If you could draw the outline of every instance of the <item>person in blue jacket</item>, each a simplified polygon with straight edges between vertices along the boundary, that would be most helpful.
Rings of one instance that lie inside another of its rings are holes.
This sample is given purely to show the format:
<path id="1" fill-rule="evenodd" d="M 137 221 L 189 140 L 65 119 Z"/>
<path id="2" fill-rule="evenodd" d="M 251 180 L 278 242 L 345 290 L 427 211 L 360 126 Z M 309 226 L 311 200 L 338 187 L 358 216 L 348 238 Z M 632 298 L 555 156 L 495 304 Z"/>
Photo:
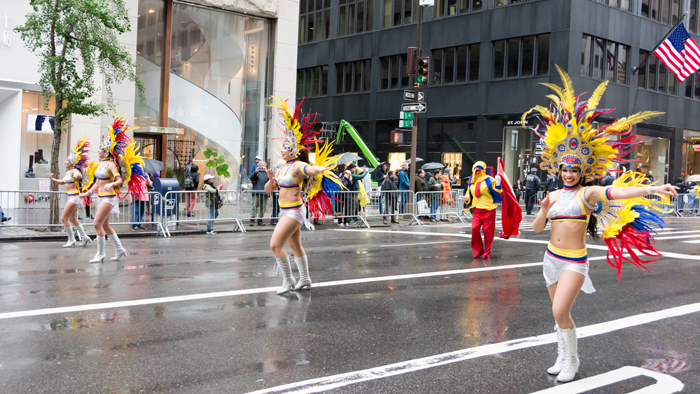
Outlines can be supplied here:
<path id="1" fill-rule="evenodd" d="M 410 190 L 409 163 L 405 162 L 402 166 L 401 170 L 399 172 L 399 190 L 402 191 Z M 399 213 L 403 215 L 405 205 L 409 200 L 409 193 L 401 193 L 399 207 Z"/>

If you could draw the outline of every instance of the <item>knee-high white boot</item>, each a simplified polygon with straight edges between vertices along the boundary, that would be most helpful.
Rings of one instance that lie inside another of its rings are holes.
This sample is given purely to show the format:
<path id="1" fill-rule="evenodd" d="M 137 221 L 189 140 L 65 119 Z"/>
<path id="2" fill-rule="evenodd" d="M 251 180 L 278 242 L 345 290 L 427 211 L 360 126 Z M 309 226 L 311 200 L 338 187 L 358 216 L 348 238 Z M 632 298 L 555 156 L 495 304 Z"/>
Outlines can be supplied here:
<path id="1" fill-rule="evenodd" d="M 548 374 L 557 375 L 561 372 L 562 368 L 563 361 L 564 355 L 564 336 L 563 334 L 555 323 L 555 330 L 557 333 L 557 353 L 558 355 L 555 364 L 547 370 Z"/>
<path id="2" fill-rule="evenodd" d="M 282 287 L 277 291 L 277 294 L 283 294 L 288 292 L 294 288 L 296 282 L 292 274 L 292 270 L 290 260 L 288 256 L 283 259 L 276 258 L 276 265 L 282 273 L 283 279 Z"/>
<path id="3" fill-rule="evenodd" d="M 300 276 L 299 280 L 293 290 L 302 290 L 305 286 L 310 290 L 312 282 L 309 276 L 308 259 L 306 255 L 299 257 L 295 256 L 295 260 Z"/>
<path id="4" fill-rule="evenodd" d="M 72 247 L 76 245 L 76 241 L 74 233 L 74 230 L 72 225 L 68 225 L 70 226 L 65 227 L 65 231 L 67 234 L 68 238 L 67 243 L 63 245 L 63 248 L 68 248 Z"/>
<path id="5" fill-rule="evenodd" d="M 103 263 L 106 256 L 105 251 L 105 238 L 103 235 L 102 237 L 98 236 L 97 238 L 96 236 L 97 244 L 97 253 L 93 259 L 88 262 L 92 263 Z"/>
<path id="6" fill-rule="evenodd" d="M 559 330 L 563 337 L 564 351 L 561 371 L 557 377 L 557 381 L 562 382 L 568 382 L 573 380 L 580 364 L 577 351 L 577 337 L 576 328 L 568 329 L 560 329 Z"/>
<path id="7" fill-rule="evenodd" d="M 116 252 L 115 257 L 114 257 L 109 260 L 114 261 L 119 261 L 121 257 L 126 257 L 127 254 L 125 249 L 122 245 L 116 233 L 110 235 L 108 235 L 108 238 L 114 247 Z"/>
<path id="8" fill-rule="evenodd" d="M 86 247 L 88 243 L 92 242 L 92 240 L 87 234 L 82 224 L 78 224 L 78 232 L 80 235 L 81 239 L 80 246 Z"/>

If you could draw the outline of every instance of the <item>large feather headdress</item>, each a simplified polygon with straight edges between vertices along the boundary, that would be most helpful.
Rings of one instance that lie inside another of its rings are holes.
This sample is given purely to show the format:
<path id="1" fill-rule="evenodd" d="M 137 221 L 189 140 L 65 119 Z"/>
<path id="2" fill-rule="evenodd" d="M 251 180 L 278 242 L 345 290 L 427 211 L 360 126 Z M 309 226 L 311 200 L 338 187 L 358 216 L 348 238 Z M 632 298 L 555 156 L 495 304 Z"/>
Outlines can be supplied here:
<path id="1" fill-rule="evenodd" d="M 653 117 L 660 115 L 664 112 L 650 111 L 640 112 L 625 118 L 618 119 L 610 124 L 596 129 L 593 124 L 599 116 L 613 112 L 615 109 L 596 109 L 607 86 L 608 81 L 601 83 L 596 89 L 588 101 L 580 101 L 581 95 L 575 96 L 572 82 L 567 73 L 557 65 L 557 69 L 564 84 L 564 88 L 548 83 L 541 83 L 557 93 L 546 96 L 552 100 L 550 107 L 535 106 L 522 115 L 522 125 L 530 112 L 539 112 L 539 119 L 546 129 L 542 134 L 539 129 L 540 125 L 532 129 L 541 138 L 540 143 L 543 150 L 541 168 L 556 177 L 561 166 L 580 168 L 587 181 L 603 177 L 608 169 L 612 168 L 614 163 L 629 162 L 625 158 L 643 138 L 631 133 L 631 126 Z M 610 139 L 612 135 L 620 136 L 617 140 Z"/>
<path id="2" fill-rule="evenodd" d="M 284 121 L 280 127 L 286 135 L 282 147 L 285 150 L 292 150 L 292 157 L 297 157 L 299 152 L 304 149 L 310 149 L 306 147 L 320 141 L 315 138 L 321 132 L 312 130 L 316 118 L 316 114 L 308 114 L 304 115 L 301 111 L 302 100 L 292 114 L 287 105 L 287 100 L 283 100 L 273 96 L 270 97 L 278 102 L 270 104 L 270 106 L 277 108 Z"/>
<path id="3" fill-rule="evenodd" d="M 89 161 L 88 149 L 90 146 L 86 136 L 80 138 L 74 147 L 72 152 L 67 156 L 66 162 L 82 172 L 86 169 Z"/>
<path id="4" fill-rule="evenodd" d="M 109 129 L 108 135 L 104 137 L 100 145 L 100 150 L 108 151 L 116 158 L 124 154 L 124 150 L 131 141 L 126 132 L 139 128 L 137 127 L 129 126 L 124 116 L 117 115 L 113 110 L 115 117 L 113 124 Z"/>

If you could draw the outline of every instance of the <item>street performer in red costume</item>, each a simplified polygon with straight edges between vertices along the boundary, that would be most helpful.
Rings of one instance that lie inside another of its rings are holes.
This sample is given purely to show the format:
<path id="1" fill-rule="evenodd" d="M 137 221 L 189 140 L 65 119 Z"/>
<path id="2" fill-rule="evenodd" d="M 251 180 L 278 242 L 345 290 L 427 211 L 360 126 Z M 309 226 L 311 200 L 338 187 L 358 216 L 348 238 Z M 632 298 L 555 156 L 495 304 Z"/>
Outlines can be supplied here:
<path id="1" fill-rule="evenodd" d="M 510 213 L 508 224 L 499 236 L 506 239 L 513 235 L 518 235 L 518 226 L 520 221 L 521 213 L 513 215 L 517 211 L 513 204 L 519 208 L 511 188 L 502 172 L 502 163 L 499 158 L 499 174 L 492 178 L 492 168 L 487 168 L 485 163 L 481 161 L 476 162 L 472 168 L 472 174 L 468 182 L 468 189 L 467 194 L 464 198 L 467 206 L 466 210 L 473 210 L 471 246 L 474 258 L 488 259 L 492 256 L 491 249 L 495 233 L 496 210 L 499 204 L 504 201 L 509 206 L 503 209 Z M 481 231 L 483 231 L 484 238 L 482 243 Z"/>

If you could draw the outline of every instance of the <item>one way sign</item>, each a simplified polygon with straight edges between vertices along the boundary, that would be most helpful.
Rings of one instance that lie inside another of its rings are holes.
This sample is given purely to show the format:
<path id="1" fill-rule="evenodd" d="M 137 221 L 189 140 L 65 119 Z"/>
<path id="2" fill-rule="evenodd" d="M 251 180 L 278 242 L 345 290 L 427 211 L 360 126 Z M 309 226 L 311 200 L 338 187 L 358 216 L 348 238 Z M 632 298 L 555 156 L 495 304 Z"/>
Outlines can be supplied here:
<path id="1" fill-rule="evenodd" d="M 413 90 L 404 90 L 404 99 L 407 100 L 414 100 L 415 95 Z M 418 94 L 418 102 L 425 102 L 424 97 L 424 92 L 419 91 Z"/>
<path id="2" fill-rule="evenodd" d="M 425 113 L 427 110 L 427 104 L 423 103 L 405 103 L 401 105 L 401 111 L 406 112 L 421 113 Z"/>

